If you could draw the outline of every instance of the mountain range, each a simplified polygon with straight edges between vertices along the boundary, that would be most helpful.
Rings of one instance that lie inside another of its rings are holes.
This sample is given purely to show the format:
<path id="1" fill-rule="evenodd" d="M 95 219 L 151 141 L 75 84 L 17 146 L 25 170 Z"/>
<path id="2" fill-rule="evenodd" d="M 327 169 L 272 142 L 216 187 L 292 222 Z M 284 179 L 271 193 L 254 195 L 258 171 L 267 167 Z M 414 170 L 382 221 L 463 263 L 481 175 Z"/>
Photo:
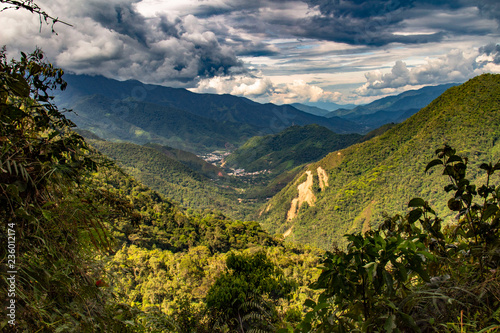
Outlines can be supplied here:
<path id="1" fill-rule="evenodd" d="M 362 127 L 355 123 L 339 117 L 326 118 L 313 115 L 299 110 L 289 105 L 261 104 L 245 98 L 228 95 L 199 94 L 183 89 L 144 84 L 138 81 L 119 81 L 99 76 L 75 75 L 64 75 L 69 87 L 64 92 L 56 94 L 56 103 L 60 108 L 71 108 L 74 112 L 67 115 L 82 129 L 88 130 L 107 140 L 135 142 L 141 144 L 148 142 L 153 142 L 199 153 L 234 145 L 239 146 L 252 136 L 276 133 L 292 125 L 318 124 L 338 133 L 351 133 L 364 131 Z"/>
<path id="2" fill-rule="evenodd" d="M 248 171 L 253 172 L 263 170 L 268 170 L 276 174 L 290 170 L 300 165 L 314 161 L 326 156 L 329 152 L 345 148 L 355 143 L 363 137 L 359 134 L 337 134 L 324 127 L 317 125 L 307 125 L 305 126 L 292 126 L 277 134 L 273 134 L 264 136 L 257 136 L 250 139 L 242 146 L 225 158 L 225 165 L 234 168 L 242 168 Z"/>
<path id="3" fill-rule="evenodd" d="M 449 88 L 458 85 L 458 82 L 434 86 L 427 86 L 417 90 L 409 90 L 397 95 L 384 97 L 365 105 L 361 105 L 354 108 L 340 108 L 322 116 L 325 117 L 341 117 L 354 122 L 371 129 L 374 129 L 388 123 L 399 123 L 405 120 L 427 105 Z"/>

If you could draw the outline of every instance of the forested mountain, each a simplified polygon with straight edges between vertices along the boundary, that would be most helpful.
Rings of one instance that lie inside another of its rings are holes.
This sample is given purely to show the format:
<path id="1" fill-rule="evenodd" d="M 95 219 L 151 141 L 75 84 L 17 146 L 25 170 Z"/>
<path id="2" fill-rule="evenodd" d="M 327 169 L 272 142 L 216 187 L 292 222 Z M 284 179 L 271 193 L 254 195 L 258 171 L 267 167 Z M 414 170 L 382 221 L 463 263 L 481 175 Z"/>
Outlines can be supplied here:
<path id="1" fill-rule="evenodd" d="M 104 156 L 98 153 L 79 135 L 72 130 L 73 125 L 46 97 L 50 88 L 64 88 L 61 71 L 42 61 L 43 55 L 40 50 L 15 62 L 7 62 L 4 51 L 0 51 L 0 135 L 1 139 L 0 178 L 0 238 L 5 246 L 0 249 L 1 264 L 9 266 L 9 272 L 2 269 L 0 283 L 2 290 L 8 290 L 10 310 L 2 307 L 1 331 L 48 332 L 78 331 L 85 332 L 220 332 L 244 325 L 250 327 L 276 327 L 301 321 L 300 304 L 315 293 L 305 287 L 316 278 L 320 251 L 306 247 L 284 244 L 281 238 L 269 235 L 258 223 L 231 220 L 217 212 L 189 212 L 127 175 Z M 155 153 L 164 155 L 163 163 L 151 172 L 168 171 L 172 177 L 177 173 L 188 173 L 193 181 L 200 177 L 155 148 L 141 147 L 132 144 L 114 143 L 120 147 L 112 149 L 140 163 Z M 103 150 L 109 143 L 94 137 L 92 143 Z"/>
<path id="2" fill-rule="evenodd" d="M 368 220 L 377 201 L 362 210 L 363 221 L 355 216 L 345 240 L 348 246 L 328 252 L 284 241 L 281 235 L 271 236 L 259 223 L 232 220 L 219 213 L 188 211 L 127 175 L 72 130 L 73 124 L 51 103 L 47 90 L 64 87 L 63 72 L 42 61 L 43 55 L 39 50 L 19 61 L 7 62 L 4 51 L 0 51 L 0 218 L 1 262 L 8 269 L 1 272 L 0 286 L 9 305 L 2 308 L 1 330 L 8 332 L 188 332 L 275 332 L 284 333 L 370 331 L 432 332 L 437 330 L 493 332 L 500 328 L 498 316 L 500 248 L 500 188 L 494 171 L 500 171 L 500 162 L 479 163 L 498 158 L 500 75 L 484 75 L 448 91 L 417 115 L 366 142 L 332 154 L 308 168 L 298 189 L 303 195 L 294 202 L 301 219 L 321 204 L 322 211 L 316 210 L 314 220 L 292 219 L 294 226 L 285 236 L 306 241 L 309 230 L 324 241 L 324 230 L 344 231 L 341 225 L 322 225 L 326 213 L 340 219 L 346 211 L 358 212 L 365 193 L 382 202 L 388 208 L 424 178 L 421 155 L 431 161 L 426 167 L 435 177 L 447 178 L 448 208 L 461 218 L 443 228 L 442 221 L 432 208 L 440 203 L 433 187 L 420 186 L 428 201 L 415 197 L 408 202 L 409 214 L 388 216 L 378 228 Z M 188 154 L 155 145 L 145 147 L 127 143 L 108 143 L 94 136 L 91 142 L 98 147 L 146 164 L 151 160 L 151 173 L 185 173 L 196 181 L 204 178 L 179 162 L 200 164 Z M 459 152 L 446 145 L 436 151 L 436 160 L 427 153 L 438 140 L 456 144 Z M 468 167 L 472 167 L 473 180 L 480 169 L 486 185 L 476 187 L 469 181 Z M 274 198 L 262 214 L 272 213 Z M 300 201 L 310 202 L 312 207 L 301 206 Z M 332 200 L 334 207 L 327 206 L 326 199 Z"/>
<path id="3" fill-rule="evenodd" d="M 92 132 L 105 140 L 131 142 L 139 144 L 152 143 L 171 146 L 177 148 L 194 152 L 205 152 L 223 148 L 229 142 L 233 144 L 241 144 L 251 137 L 260 133 L 260 129 L 252 125 L 230 122 L 220 122 L 192 114 L 174 107 L 159 105 L 143 101 L 119 100 L 98 94 L 96 95 L 85 95 L 67 104 L 75 113 L 68 113 L 68 118 L 72 119 L 80 128 Z"/>
<path id="4" fill-rule="evenodd" d="M 220 168 L 213 164 L 207 162 L 201 158 L 194 154 L 186 151 L 156 144 L 149 143 L 144 146 L 148 147 L 153 148 L 161 152 L 167 156 L 176 160 L 180 162 L 192 170 L 212 179 L 216 179 L 227 176 L 224 170 Z"/>
<path id="5" fill-rule="evenodd" d="M 375 129 L 385 124 L 393 122 L 398 123 L 403 121 L 411 116 L 427 105 L 449 88 L 458 85 L 455 83 L 433 86 L 427 86 L 417 90 L 410 90 L 394 96 L 390 96 L 376 100 L 368 104 L 358 106 L 352 109 L 341 109 L 335 110 L 324 116 L 326 117 L 338 116 L 357 123 L 370 129 Z"/>
<path id="6" fill-rule="evenodd" d="M 222 147 L 227 143 L 239 144 L 253 135 L 276 133 L 292 125 L 318 124 L 326 127 L 337 133 L 350 133 L 362 131 L 361 127 L 351 121 L 335 117 L 328 119 L 303 112 L 289 105 L 260 104 L 244 98 L 229 95 L 197 94 L 187 90 L 146 84 L 136 81 L 117 81 L 100 76 L 66 75 L 68 89 L 62 93 L 57 93 L 56 102 L 58 106 L 73 109 L 79 116 L 68 115 L 82 129 L 91 130 L 105 139 L 126 140 L 144 144 L 146 139 L 186 150 L 200 149 L 204 146 L 211 148 Z M 102 115 L 107 117 L 101 122 Z M 99 121 L 96 115 L 100 115 Z"/>
<path id="7" fill-rule="evenodd" d="M 320 161 L 309 166 L 291 183 L 261 209 L 261 221 L 268 230 L 285 234 L 293 241 L 310 243 L 329 249 L 334 243 L 343 243 L 342 234 L 364 230 L 381 222 L 383 212 L 401 213 L 408 201 L 415 196 L 420 196 L 431 203 L 441 213 L 446 210 L 446 202 L 439 200 L 438 193 L 445 181 L 438 173 L 425 174 L 424 169 L 435 148 L 447 143 L 455 147 L 459 153 L 468 157 L 469 163 L 477 168 L 480 163 L 497 161 L 500 156 L 500 75 L 486 74 L 470 80 L 462 85 L 450 88 L 426 107 L 404 122 L 393 127 L 383 134 L 368 141 L 330 154 Z"/>
<path id="8" fill-rule="evenodd" d="M 309 125 L 305 126 L 292 126 L 277 134 L 251 138 L 242 146 L 225 158 L 226 165 L 235 168 L 242 168 L 250 172 L 265 170 L 278 174 L 285 171 L 288 171 L 300 165 L 318 160 L 333 151 L 340 150 L 353 144 L 363 137 L 358 134 L 337 134 L 324 127 L 316 125 Z"/>

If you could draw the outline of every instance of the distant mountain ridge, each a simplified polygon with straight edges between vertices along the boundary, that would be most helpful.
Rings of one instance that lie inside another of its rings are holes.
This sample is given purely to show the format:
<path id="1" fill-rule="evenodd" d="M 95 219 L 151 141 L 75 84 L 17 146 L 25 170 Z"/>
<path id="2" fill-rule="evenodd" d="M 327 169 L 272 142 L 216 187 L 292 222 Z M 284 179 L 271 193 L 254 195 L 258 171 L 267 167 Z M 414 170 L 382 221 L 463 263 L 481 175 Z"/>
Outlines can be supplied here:
<path id="1" fill-rule="evenodd" d="M 56 105 L 73 109 L 86 121 L 80 121 L 76 116 L 69 116 L 83 129 L 92 130 L 100 127 L 99 136 L 106 138 L 106 129 L 101 126 L 97 113 L 113 118 L 126 116 L 131 131 L 141 130 L 167 139 L 167 142 L 158 142 L 186 150 L 190 143 L 197 141 L 192 137 L 197 135 L 197 129 L 186 133 L 173 133 L 169 131 L 151 132 L 148 128 L 154 127 L 159 128 L 157 122 L 161 121 L 150 114 L 139 114 L 147 110 L 146 104 L 158 108 L 167 108 L 171 111 L 175 109 L 176 117 L 183 120 L 177 123 L 182 124 L 188 123 L 191 128 L 197 125 L 204 130 L 208 137 L 218 134 L 221 140 L 214 145 L 222 148 L 226 143 L 238 144 L 246 140 L 249 136 L 276 133 L 292 125 L 301 125 L 316 124 L 324 126 L 337 133 L 345 133 L 362 132 L 362 127 L 348 120 L 337 117 L 327 119 L 304 112 L 288 105 L 261 104 L 245 98 L 230 95 L 198 94 L 184 89 L 145 84 L 135 80 L 119 81 L 99 76 L 75 75 L 65 75 L 64 77 L 68 84 L 66 91 L 56 94 Z M 95 103 L 96 98 L 103 98 L 108 100 L 100 105 L 101 110 L 88 116 L 89 104 Z M 227 130 L 213 129 L 214 122 L 224 126 Z M 131 121 L 130 110 L 134 113 L 134 120 L 142 119 L 140 124 Z M 231 134 L 242 133 L 242 137 L 234 138 Z M 162 121 L 173 120 L 173 117 L 168 117 Z M 174 144 L 176 139 L 180 145 Z M 130 113 L 124 115 L 124 110 Z M 127 137 L 121 139 L 127 142 Z M 190 139 L 185 138 L 189 133 Z"/>
<path id="2" fill-rule="evenodd" d="M 83 95 L 70 104 L 75 113 L 68 113 L 68 118 L 75 122 L 80 129 L 87 130 L 108 141 L 123 142 L 130 142 L 142 145 L 149 142 L 173 147 L 194 152 L 217 149 L 225 146 L 228 141 L 234 144 L 242 143 L 259 133 L 259 129 L 254 126 L 238 123 L 219 122 L 192 114 L 176 108 L 138 101 L 123 101 L 111 99 L 102 95 Z"/>
<path id="3" fill-rule="evenodd" d="M 373 129 L 391 122 L 401 122 L 417 112 L 422 108 L 426 106 L 448 89 L 454 86 L 458 85 L 458 82 L 434 86 L 427 86 L 417 90 L 409 90 L 397 95 L 385 97 L 374 101 L 368 104 L 358 106 L 352 109 L 339 109 L 329 113 L 324 117 L 341 117 L 350 120 L 359 124 Z"/>
<path id="4" fill-rule="evenodd" d="M 325 116 L 331 112 L 331 111 L 317 107 L 313 106 L 309 106 L 304 104 L 298 103 L 292 103 L 290 105 L 304 112 L 306 112 L 315 115 L 324 117 Z"/>

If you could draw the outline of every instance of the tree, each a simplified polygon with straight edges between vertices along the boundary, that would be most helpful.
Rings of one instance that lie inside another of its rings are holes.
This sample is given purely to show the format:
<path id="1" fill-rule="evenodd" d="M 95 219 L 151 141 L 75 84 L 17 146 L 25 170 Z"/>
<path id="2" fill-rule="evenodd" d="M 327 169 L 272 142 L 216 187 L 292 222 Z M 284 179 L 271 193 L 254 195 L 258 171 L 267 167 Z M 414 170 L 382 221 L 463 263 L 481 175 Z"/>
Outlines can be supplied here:
<path id="1" fill-rule="evenodd" d="M 292 284 L 284 277 L 282 272 L 269 260 L 264 252 L 258 252 L 250 256 L 231 253 L 226 260 L 227 270 L 217 279 L 208 292 L 206 299 L 206 303 L 210 320 L 211 329 L 221 331 L 225 328 L 243 333 L 253 330 L 268 331 L 273 331 L 277 318 L 274 302 L 287 296 L 292 291 Z"/>
<path id="2" fill-rule="evenodd" d="M 16 313 L 15 320 L 10 322 L 6 316 L 2 316 L 2 326 L 14 323 L 19 330 L 34 331 L 42 328 L 47 331 L 75 327 L 90 331 L 114 327 L 126 327 L 122 322 L 114 320 L 108 311 L 111 304 L 106 302 L 107 296 L 95 285 L 100 273 L 99 265 L 94 259 L 97 251 L 104 254 L 111 250 L 111 240 L 103 223 L 102 215 L 108 213 L 99 191 L 90 188 L 87 176 L 97 170 L 100 158 L 91 151 L 81 136 L 70 130 L 74 125 L 51 102 L 50 89 L 64 89 L 63 71 L 44 61 L 43 53 L 39 50 L 29 55 L 23 53 L 20 60 L 7 62 L 4 48 L 0 53 L 0 234 L 1 241 L 0 258 L 9 269 L 2 271 L 1 290 L 12 290 L 8 299 L 15 303 Z"/>

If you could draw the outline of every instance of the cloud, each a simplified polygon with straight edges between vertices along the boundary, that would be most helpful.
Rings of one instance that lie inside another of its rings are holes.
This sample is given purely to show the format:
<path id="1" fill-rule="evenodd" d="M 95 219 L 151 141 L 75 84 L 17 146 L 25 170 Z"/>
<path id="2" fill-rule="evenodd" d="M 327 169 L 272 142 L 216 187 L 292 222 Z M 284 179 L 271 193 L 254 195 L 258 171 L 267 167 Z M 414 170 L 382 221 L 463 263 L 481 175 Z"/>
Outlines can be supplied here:
<path id="1" fill-rule="evenodd" d="M 18 11 L 1 12 L 2 41 L 10 51 L 31 50 L 38 46 L 44 50 L 50 61 L 70 72 L 102 75 L 119 79 L 135 79 L 150 83 L 224 93 L 232 93 L 265 101 L 284 103 L 291 101 L 335 100 L 341 90 L 346 100 L 353 89 L 363 85 L 352 97 L 382 94 L 419 83 L 463 78 L 482 70 L 494 71 L 499 61 L 498 49 L 484 44 L 498 39 L 499 4 L 493 0 L 408 0 L 376 0 L 370 1 L 350 0 L 110 0 L 40 0 L 46 11 L 72 24 L 72 28 L 56 24 L 57 37 L 50 33 L 50 26 L 39 31 L 38 17 Z M 480 45 L 485 45 L 479 54 L 465 52 L 438 57 L 454 48 L 478 50 Z M 395 64 L 390 72 L 371 70 Z M 422 64 L 424 57 L 430 55 L 429 59 Z"/>
<path id="2" fill-rule="evenodd" d="M 464 35 L 485 35 L 497 30 L 497 26 L 484 24 L 484 18 L 477 14 L 480 10 L 474 1 L 431 1 L 423 0 L 419 1 L 381 0 L 366 1 L 356 0 L 305 0 L 310 7 L 318 10 L 319 14 L 306 18 L 295 23 L 296 29 L 295 34 L 310 38 L 339 42 L 354 45 L 382 46 L 395 43 L 406 44 L 421 44 L 439 42 L 449 36 Z M 427 22 L 423 27 L 421 22 Z"/>
<path id="3" fill-rule="evenodd" d="M 489 44 L 484 46 L 480 48 L 479 49 L 479 54 L 487 57 L 483 58 L 480 58 L 481 62 L 484 58 L 484 61 L 491 62 L 495 64 L 500 65 L 500 44 L 491 43 Z"/>
<path id="4" fill-rule="evenodd" d="M 474 76 L 487 72 L 500 72 L 500 45 L 496 44 L 489 44 L 467 53 L 461 50 L 456 49 L 445 55 L 437 58 L 427 59 L 426 63 L 409 69 L 404 61 L 397 61 L 389 73 L 384 74 L 379 70 L 366 73 L 365 76 L 367 82 L 361 87 L 356 90 L 356 93 L 362 96 L 367 96 L 393 92 L 398 88 L 403 88 L 409 86 L 417 86 L 433 84 L 450 83 L 455 82 L 460 83 Z"/>
<path id="5" fill-rule="evenodd" d="M 239 77 L 217 77 L 201 81 L 197 87 L 190 90 L 201 93 L 207 93 L 228 94 L 247 97 L 257 100 L 269 101 L 279 104 L 288 104 L 298 102 L 317 102 L 321 101 L 328 102 L 335 102 L 340 100 L 341 94 L 337 92 L 332 92 L 326 91 L 319 87 L 308 83 L 302 80 L 295 80 L 289 83 L 274 84 L 269 78 L 257 77 L 237 76 Z"/>
<path id="6" fill-rule="evenodd" d="M 26 21 L 13 19 L 18 15 L 17 11 L 4 12 L 0 18 L 13 23 L 12 30 L 2 42 L 15 49 L 24 50 L 34 49 L 35 45 L 41 47 L 56 65 L 68 71 L 77 73 L 98 74 L 121 79 L 137 79 L 150 83 L 164 84 L 174 86 L 195 86 L 200 79 L 245 72 L 244 66 L 232 47 L 219 42 L 219 38 L 192 14 L 181 17 L 169 18 L 165 15 L 146 17 L 137 11 L 136 5 L 141 0 L 112 0 L 104 2 L 95 0 L 75 1 L 52 0 L 46 2 L 46 11 L 55 14 L 64 13 L 64 20 L 70 22 L 74 27 L 56 25 L 57 36 L 45 32 L 40 34 L 36 23 L 31 26 L 30 31 L 26 31 Z M 19 31 L 24 31 L 22 35 L 33 36 L 30 41 L 24 40 L 21 46 L 19 42 Z M 264 47 L 258 46 L 263 53 Z"/>

